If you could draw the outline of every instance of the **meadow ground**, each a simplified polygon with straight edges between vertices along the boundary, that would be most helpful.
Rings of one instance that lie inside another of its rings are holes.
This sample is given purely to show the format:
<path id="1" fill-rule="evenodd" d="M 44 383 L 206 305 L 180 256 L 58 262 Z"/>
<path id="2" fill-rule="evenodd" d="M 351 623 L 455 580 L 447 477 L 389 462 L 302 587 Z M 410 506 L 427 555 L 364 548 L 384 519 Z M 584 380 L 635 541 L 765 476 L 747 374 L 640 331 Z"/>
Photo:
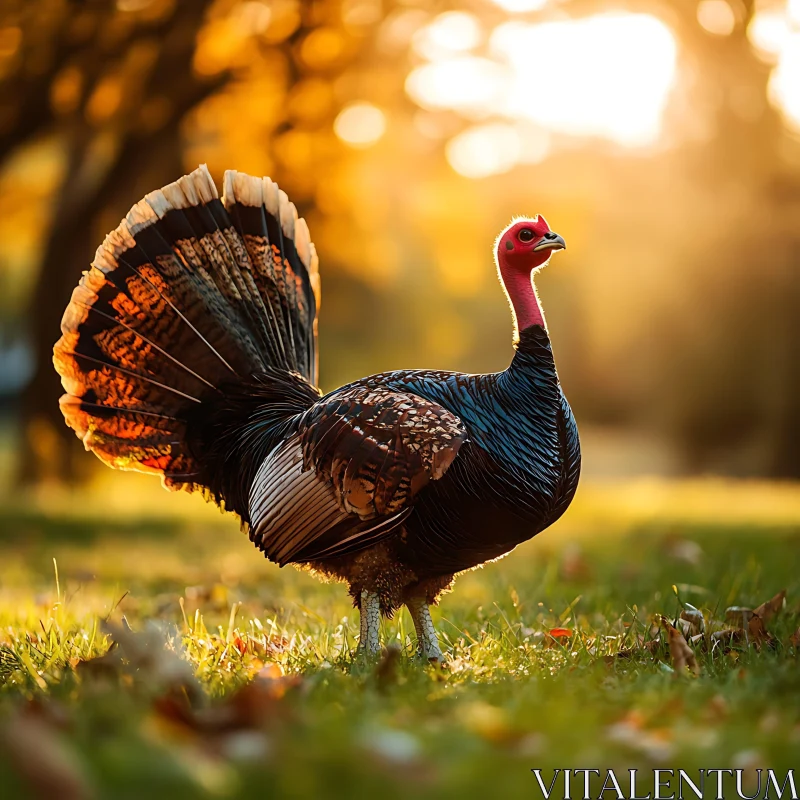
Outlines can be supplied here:
<path id="1" fill-rule="evenodd" d="M 449 658 L 443 669 L 417 663 L 409 617 L 401 613 L 383 626 L 391 651 L 375 664 L 354 657 L 358 620 L 341 585 L 324 585 L 290 568 L 280 570 L 262 560 L 233 521 L 184 497 L 155 493 L 145 479 L 125 479 L 71 499 L 52 493 L 6 501 L 0 514 L 0 779 L 6 797 L 100 798 L 379 797 L 543 797 L 531 769 L 540 768 L 548 784 L 555 768 L 610 769 L 627 780 L 628 768 L 639 768 L 641 795 L 652 790 L 652 769 L 733 768 L 745 769 L 743 792 L 754 795 L 757 767 L 785 771 L 800 766 L 800 642 L 795 634 L 800 623 L 800 494 L 797 487 L 707 482 L 672 484 L 654 482 L 585 486 L 565 520 L 500 562 L 463 576 L 434 613 Z M 754 609 L 785 589 L 787 594 L 755 618 L 730 606 Z M 573 778 L 572 797 L 583 797 L 582 778 Z M 662 615 L 686 633 L 672 637 Z M 717 796 L 714 781 L 707 783 L 705 797 Z M 602 784 L 593 779 L 591 797 L 598 797 Z M 731 782 L 723 796 L 738 796 Z"/>

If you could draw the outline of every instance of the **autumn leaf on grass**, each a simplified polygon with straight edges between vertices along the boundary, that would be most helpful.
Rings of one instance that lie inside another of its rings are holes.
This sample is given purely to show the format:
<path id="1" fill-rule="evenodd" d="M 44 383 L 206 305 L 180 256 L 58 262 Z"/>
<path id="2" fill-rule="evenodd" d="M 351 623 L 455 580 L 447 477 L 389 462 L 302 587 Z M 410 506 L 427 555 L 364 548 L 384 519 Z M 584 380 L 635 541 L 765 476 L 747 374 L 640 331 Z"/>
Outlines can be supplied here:
<path id="1" fill-rule="evenodd" d="M 771 599 L 762 604 L 753 611 L 754 615 L 758 616 L 765 624 L 782 610 L 784 605 L 786 594 L 786 590 L 782 590 Z"/>
<path id="2" fill-rule="evenodd" d="M 800 651 L 800 627 L 789 638 L 789 644 L 794 647 L 796 651 Z"/>
<path id="3" fill-rule="evenodd" d="M 81 680 L 95 682 L 103 678 L 120 679 L 146 687 L 150 690 L 161 691 L 174 689 L 184 691 L 193 696 L 200 696 L 202 692 L 191 665 L 183 656 L 182 645 L 171 642 L 167 632 L 155 622 L 151 622 L 141 631 L 134 631 L 127 625 L 104 623 L 104 632 L 112 638 L 108 651 L 101 657 L 70 662 Z"/>
<path id="4" fill-rule="evenodd" d="M 557 644 L 559 645 L 566 646 L 571 638 L 573 637 L 574 633 L 571 629 L 561 627 L 557 627 L 549 630 L 545 637 L 545 646 L 552 647 Z"/>
<path id="5" fill-rule="evenodd" d="M 278 664 L 272 663 L 264 667 L 253 680 L 229 696 L 210 705 L 194 701 L 185 694 L 171 690 L 154 702 L 154 709 L 159 719 L 174 727 L 187 729 L 206 738 L 225 736 L 233 732 L 245 730 L 260 730 L 286 716 L 290 709 L 283 701 L 284 695 L 302 684 L 302 677 L 295 675 L 285 676 Z"/>
<path id="6" fill-rule="evenodd" d="M 755 613 L 748 623 L 748 634 L 750 640 L 759 650 L 763 644 L 769 647 L 774 647 L 776 643 L 774 636 L 766 630 L 763 619 Z"/>
<path id="7" fill-rule="evenodd" d="M 664 624 L 667 630 L 668 636 L 668 641 L 672 665 L 676 673 L 682 673 L 687 666 L 695 675 L 699 674 L 700 668 L 693 651 L 687 642 L 682 633 L 666 620 L 664 620 Z"/>
<path id="8" fill-rule="evenodd" d="M 783 609 L 787 590 L 783 590 L 772 598 L 759 606 L 754 610 L 747 624 L 747 629 L 750 639 L 759 649 L 763 644 L 773 648 L 776 643 L 775 637 L 767 631 L 766 624 Z"/>
<path id="9" fill-rule="evenodd" d="M 770 647 L 774 647 L 776 643 L 775 637 L 767 631 L 766 624 L 782 610 L 785 602 L 786 590 L 782 590 L 772 598 L 754 609 L 738 606 L 726 608 L 725 617 L 727 621 L 738 623 L 738 628 L 718 631 L 712 635 L 712 644 L 724 643 L 730 645 L 744 640 L 755 645 L 759 649 L 765 644 Z"/>

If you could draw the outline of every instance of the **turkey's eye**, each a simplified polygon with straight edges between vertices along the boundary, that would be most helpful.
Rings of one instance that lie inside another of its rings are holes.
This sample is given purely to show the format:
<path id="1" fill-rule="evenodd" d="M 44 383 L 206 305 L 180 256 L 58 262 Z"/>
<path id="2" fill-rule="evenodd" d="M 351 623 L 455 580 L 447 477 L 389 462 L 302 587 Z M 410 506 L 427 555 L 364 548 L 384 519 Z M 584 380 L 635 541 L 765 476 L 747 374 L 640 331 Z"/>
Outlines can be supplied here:
<path id="1" fill-rule="evenodd" d="M 523 242 L 528 242 L 532 241 L 535 237 L 533 231 L 529 229 L 522 229 L 518 235 L 519 240 Z"/>

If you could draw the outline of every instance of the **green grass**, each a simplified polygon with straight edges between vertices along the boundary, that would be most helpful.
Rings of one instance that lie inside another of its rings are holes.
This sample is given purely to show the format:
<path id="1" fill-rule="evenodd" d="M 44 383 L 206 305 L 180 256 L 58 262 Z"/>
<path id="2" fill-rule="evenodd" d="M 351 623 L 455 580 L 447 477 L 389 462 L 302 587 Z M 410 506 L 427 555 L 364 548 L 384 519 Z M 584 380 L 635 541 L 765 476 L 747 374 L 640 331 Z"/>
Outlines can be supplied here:
<path id="1" fill-rule="evenodd" d="M 133 495 L 96 492 L 76 499 L 26 498 L 0 509 L 0 779 L 5 796 L 136 798 L 307 797 L 541 797 L 530 770 L 562 768 L 671 768 L 796 767 L 800 741 L 800 664 L 791 637 L 800 624 L 799 509 L 797 487 L 708 484 L 587 487 L 563 522 L 498 563 L 462 576 L 434 613 L 449 659 L 444 669 L 418 664 L 407 613 L 383 624 L 385 639 L 400 650 L 377 665 L 354 657 L 358 620 L 341 585 L 319 583 L 303 573 L 266 564 L 232 521 L 180 498 L 157 495 L 125 475 Z M 731 649 L 694 644 L 700 672 L 674 671 L 659 618 L 676 619 L 685 602 L 702 609 L 710 630 L 721 626 L 727 606 L 756 606 L 786 588 L 786 607 L 768 622 L 772 646 L 740 642 Z M 547 632 L 559 626 L 574 631 L 574 637 L 552 640 Z"/>

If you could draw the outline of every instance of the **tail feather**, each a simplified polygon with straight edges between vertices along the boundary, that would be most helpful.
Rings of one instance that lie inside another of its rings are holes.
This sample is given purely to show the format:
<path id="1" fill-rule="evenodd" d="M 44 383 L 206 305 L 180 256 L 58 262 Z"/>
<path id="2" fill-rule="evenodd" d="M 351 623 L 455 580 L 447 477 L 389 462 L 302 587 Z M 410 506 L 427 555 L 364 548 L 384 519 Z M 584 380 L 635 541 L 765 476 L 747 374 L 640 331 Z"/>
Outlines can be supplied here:
<path id="1" fill-rule="evenodd" d="M 268 178 L 257 178 L 229 170 L 225 175 L 223 203 L 241 234 L 254 268 L 254 276 L 263 297 L 269 300 L 275 326 L 279 329 L 288 360 L 294 363 L 296 370 L 315 383 L 317 370 L 316 347 L 316 321 L 320 291 L 317 257 L 304 220 L 298 219 L 296 209 L 282 190 Z"/>
<path id="2" fill-rule="evenodd" d="M 319 282 L 316 255 L 305 225 L 284 193 L 272 181 L 232 172 L 225 173 L 225 192 L 222 201 L 205 165 L 143 198 L 106 238 L 74 293 L 62 321 L 62 336 L 54 349 L 54 363 L 67 393 L 61 400 L 62 413 L 86 446 L 112 467 L 161 473 L 166 485 L 202 488 L 219 484 L 189 441 L 191 425 L 202 427 L 204 416 L 214 414 L 232 387 L 248 386 L 257 375 L 296 375 L 289 381 L 273 377 L 276 386 L 287 386 L 298 380 L 307 385 L 316 381 L 316 317 L 319 301 Z M 268 392 L 271 403 L 287 388 Z M 285 407 L 295 411 L 296 398 Z"/>

